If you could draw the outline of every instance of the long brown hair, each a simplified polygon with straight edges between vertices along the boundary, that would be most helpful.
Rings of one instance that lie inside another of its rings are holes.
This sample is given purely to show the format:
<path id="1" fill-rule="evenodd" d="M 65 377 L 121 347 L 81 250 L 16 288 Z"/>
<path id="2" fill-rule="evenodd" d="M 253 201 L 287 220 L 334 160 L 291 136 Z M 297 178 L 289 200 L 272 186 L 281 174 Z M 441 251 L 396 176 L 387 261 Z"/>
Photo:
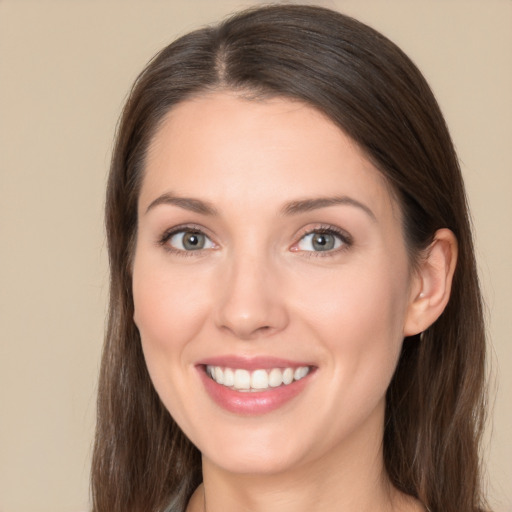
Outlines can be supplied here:
<path id="1" fill-rule="evenodd" d="M 441 317 L 424 334 L 405 340 L 399 363 L 387 394 L 384 445 L 385 466 L 392 483 L 401 491 L 421 500 L 433 512 L 477 512 L 485 507 L 480 486 L 478 447 L 484 421 L 484 324 L 466 199 L 458 161 L 445 123 L 434 96 L 419 71 L 404 53 L 381 34 L 353 19 L 321 7 L 284 5 L 247 10 L 214 27 L 208 27 L 185 35 L 161 51 L 138 77 L 126 105 L 118 129 L 106 198 L 106 222 L 111 273 L 109 319 L 100 375 L 96 439 L 92 467 L 93 512 L 148 512 L 184 509 L 193 490 L 201 481 L 200 455 L 171 418 L 153 388 L 143 358 L 139 335 L 134 323 L 130 268 L 137 227 L 137 202 L 147 148 L 163 117 L 173 106 L 194 95 L 218 89 L 238 90 L 259 97 L 279 96 L 298 99 L 323 112 L 360 146 L 390 184 L 403 211 L 405 237 L 412 259 L 430 244 L 437 229 L 447 227 L 456 234 L 460 250 L 450 301 Z"/>

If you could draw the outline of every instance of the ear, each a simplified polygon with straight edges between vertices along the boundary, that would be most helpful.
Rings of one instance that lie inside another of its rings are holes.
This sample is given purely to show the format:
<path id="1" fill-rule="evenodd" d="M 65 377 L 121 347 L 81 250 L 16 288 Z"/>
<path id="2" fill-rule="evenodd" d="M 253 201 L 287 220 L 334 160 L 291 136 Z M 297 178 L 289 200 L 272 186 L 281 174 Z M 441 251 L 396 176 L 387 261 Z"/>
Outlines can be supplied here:
<path id="1" fill-rule="evenodd" d="M 458 250 L 457 239 L 450 229 L 439 229 L 434 236 L 434 240 L 422 256 L 412 281 L 410 300 L 404 325 L 404 336 L 410 336 L 421 333 L 434 323 L 444 310 L 450 297 L 452 282 L 457 260 Z"/>

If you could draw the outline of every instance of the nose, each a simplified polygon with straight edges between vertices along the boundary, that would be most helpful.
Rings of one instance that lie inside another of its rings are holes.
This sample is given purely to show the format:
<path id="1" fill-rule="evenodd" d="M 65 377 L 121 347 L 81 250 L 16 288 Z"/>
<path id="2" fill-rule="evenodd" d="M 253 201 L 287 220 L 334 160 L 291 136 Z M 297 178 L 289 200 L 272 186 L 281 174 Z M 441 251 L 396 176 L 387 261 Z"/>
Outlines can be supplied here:
<path id="1" fill-rule="evenodd" d="M 263 258 L 241 258 L 240 260 L 227 263 L 225 270 L 218 283 L 218 298 L 216 306 L 215 317 L 217 327 L 243 340 L 250 340 L 265 336 L 270 336 L 279 332 L 285 328 L 289 321 L 287 309 L 285 305 L 284 294 L 280 281 L 278 269 L 274 268 Z"/>

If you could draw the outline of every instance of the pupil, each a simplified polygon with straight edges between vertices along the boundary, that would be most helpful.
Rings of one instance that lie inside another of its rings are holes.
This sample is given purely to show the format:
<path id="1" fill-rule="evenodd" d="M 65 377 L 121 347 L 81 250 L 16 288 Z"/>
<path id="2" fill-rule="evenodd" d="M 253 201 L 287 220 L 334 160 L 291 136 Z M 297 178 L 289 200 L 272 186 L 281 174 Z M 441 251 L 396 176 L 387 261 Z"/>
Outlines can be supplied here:
<path id="1" fill-rule="evenodd" d="M 334 236 L 327 234 L 317 234 L 313 239 L 313 247 L 317 250 L 322 251 L 331 250 L 334 246 Z"/>
<path id="2" fill-rule="evenodd" d="M 197 250 L 203 248 L 204 244 L 204 238 L 201 234 L 195 233 L 186 233 L 183 239 L 183 244 L 186 249 Z"/>

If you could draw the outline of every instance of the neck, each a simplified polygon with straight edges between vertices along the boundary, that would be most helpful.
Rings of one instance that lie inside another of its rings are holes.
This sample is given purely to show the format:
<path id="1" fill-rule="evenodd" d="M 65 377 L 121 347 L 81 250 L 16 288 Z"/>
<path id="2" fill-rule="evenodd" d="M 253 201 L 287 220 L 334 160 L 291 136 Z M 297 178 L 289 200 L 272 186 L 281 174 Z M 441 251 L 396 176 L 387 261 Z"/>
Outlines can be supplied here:
<path id="1" fill-rule="evenodd" d="M 276 474 L 261 476 L 250 475 L 238 476 L 233 479 L 224 478 L 217 474 L 206 477 L 202 488 L 199 492 L 202 498 L 204 512 L 308 512 L 312 510 L 316 512 L 331 511 L 335 502 L 336 509 L 342 511 L 374 512 L 378 511 L 387 512 L 393 510 L 393 495 L 386 479 L 381 475 L 372 475 L 372 484 L 359 485 L 354 475 L 348 473 L 333 475 L 329 478 L 320 477 L 316 471 L 301 469 L 283 475 Z"/>

